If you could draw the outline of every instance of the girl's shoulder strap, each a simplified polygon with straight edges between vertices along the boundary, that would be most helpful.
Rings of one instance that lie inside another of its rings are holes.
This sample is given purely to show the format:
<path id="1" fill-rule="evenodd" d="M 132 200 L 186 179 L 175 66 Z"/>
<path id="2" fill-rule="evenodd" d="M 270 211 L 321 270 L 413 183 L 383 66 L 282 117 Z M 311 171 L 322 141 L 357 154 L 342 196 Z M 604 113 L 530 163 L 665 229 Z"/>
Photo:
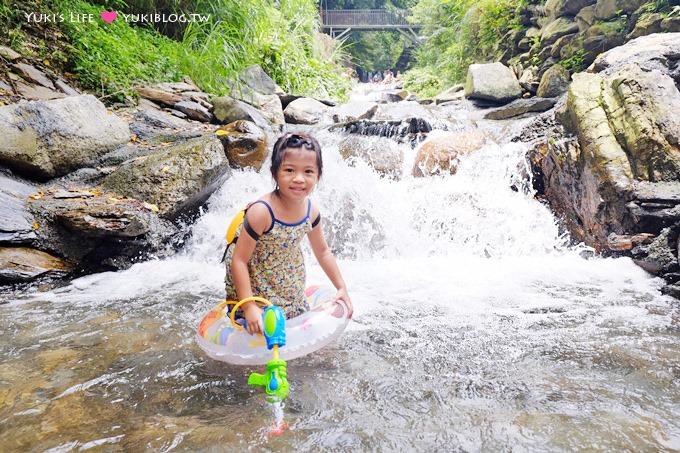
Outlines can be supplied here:
<path id="1" fill-rule="evenodd" d="M 276 219 L 272 208 L 271 205 L 264 200 L 260 199 L 250 202 L 246 210 L 255 204 L 259 204 L 258 203 L 262 204 L 266 207 L 269 212 L 271 219 L 271 223 L 268 229 L 266 229 L 263 233 L 267 233 L 272 230 L 274 226 L 275 220 Z M 247 223 L 247 216 L 244 220 L 244 223 Z M 249 226 L 248 224 L 247 229 Z"/>
<path id="2" fill-rule="evenodd" d="M 314 228 L 318 225 L 321 219 L 320 211 L 319 211 L 316 216 L 313 220 L 311 220 L 311 227 Z M 309 220 L 311 219 L 312 210 L 312 203 L 311 199 L 308 199 L 308 206 L 306 218 Z"/>

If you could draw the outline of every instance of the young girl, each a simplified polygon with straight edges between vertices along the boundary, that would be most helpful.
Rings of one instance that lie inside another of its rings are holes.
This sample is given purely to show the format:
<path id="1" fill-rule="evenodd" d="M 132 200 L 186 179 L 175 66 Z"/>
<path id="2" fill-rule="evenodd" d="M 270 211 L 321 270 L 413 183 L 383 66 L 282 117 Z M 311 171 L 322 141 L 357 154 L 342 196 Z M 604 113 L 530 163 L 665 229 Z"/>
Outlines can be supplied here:
<path id="1" fill-rule="evenodd" d="M 309 198 L 322 173 L 322 158 L 320 146 L 316 139 L 306 134 L 284 134 L 274 144 L 271 160 L 271 172 L 276 185 L 274 191 L 257 200 L 248 207 L 236 244 L 228 250 L 225 258 L 226 268 L 226 300 L 240 300 L 252 296 L 263 297 L 282 308 L 288 319 L 309 310 L 304 295 L 306 276 L 303 253 L 300 245 L 304 235 L 308 236 L 312 249 L 317 260 L 337 291 L 335 299 L 341 299 L 347 304 L 351 318 L 353 309 L 343 278 L 323 234 L 319 209 Z M 253 334 L 262 334 L 262 308 L 252 301 L 242 305 L 248 333 Z"/>

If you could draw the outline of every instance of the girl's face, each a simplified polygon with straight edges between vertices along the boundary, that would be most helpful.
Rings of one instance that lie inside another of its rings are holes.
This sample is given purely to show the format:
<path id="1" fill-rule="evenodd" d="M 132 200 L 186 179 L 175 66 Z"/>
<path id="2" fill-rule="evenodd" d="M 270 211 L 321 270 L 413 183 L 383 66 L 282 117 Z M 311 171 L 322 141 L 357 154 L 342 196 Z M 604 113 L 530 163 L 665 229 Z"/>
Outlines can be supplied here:
<path id="1" fill-rule="evenodd" d="M 302 201 L 311 193 L 319 179 L 319 171 L 315 152 L 304 147 L 299 148 L 288 148 L 286 149 L 280 166 L 276 173 L 276 181 L 279 187 L 279 193 L 281 197 L 294 201 Z"/>

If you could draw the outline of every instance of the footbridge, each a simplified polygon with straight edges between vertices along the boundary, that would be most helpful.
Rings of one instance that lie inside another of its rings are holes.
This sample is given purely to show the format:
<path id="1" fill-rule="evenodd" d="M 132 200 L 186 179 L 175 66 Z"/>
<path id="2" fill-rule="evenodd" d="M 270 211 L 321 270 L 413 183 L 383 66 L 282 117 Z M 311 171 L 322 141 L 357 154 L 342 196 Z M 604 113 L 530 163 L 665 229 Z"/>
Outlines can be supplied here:
<path id="1" fill-rule="evenodd" d="M 322 27 L 323 31 L 335 38 L 341 38 L 353 30 L 364 31 L 387 31 L 394 30 L 401 33 L 416 44 L 420 42 L 417 32 L 422 26 L 408 22 L 407 18 L 409 11 L 401 10 L 369 9 L 371 10 L 321 10 Z"/>

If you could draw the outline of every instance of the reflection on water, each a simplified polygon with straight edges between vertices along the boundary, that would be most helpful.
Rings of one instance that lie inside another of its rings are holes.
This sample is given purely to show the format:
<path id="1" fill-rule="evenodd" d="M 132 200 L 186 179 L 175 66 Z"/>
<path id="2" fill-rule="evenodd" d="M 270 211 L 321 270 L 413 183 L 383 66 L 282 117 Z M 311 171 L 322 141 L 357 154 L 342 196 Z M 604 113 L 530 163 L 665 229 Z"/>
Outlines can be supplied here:
<path id="1" fill-rule="evenodd" d="M 52 293 L 30 295 L 0 307 L 0 443 L 5 451 L 228 451 L 242 449 L 281 451 L 355 450 L 438 451 L 671 451 L 680 449 L 680 319 L 677 303 L 659 294 L 656 281 L 626 259 L 582 259 L 581 248 L 568 248 L 548 210 L 534 199 L 521 180 L 523 148 L 517 144 L 489 148 L 463 161 L 456 177 L 394 181 L 381 178 L 359 163 L 352 168 L 332 157 L 338 138 L 320 133 L 327 157 L 323 183 L 315 195 L 322 205 L 334 248 L 345 258 L 340 263 L 353 295 L 356 317 L 340 340 L 319 352 L 289 362 L 290 395 L 283 410 L 290 429 L 279 437 L 266 436 L 278 416 L 259 391 L 245 385 L 252 367 L 233 366 L 207 359 L 193 342 L 197 321 L 222 296 L 221 240 L 231 212 L 269 187 L 267 174 L 237 173 L 210 202 L 210 209 L 193 229 L 193 239 L 186 251 L 171 260 L 138 264 L 128 271 L 88 276 Z M 371 218 L 348 221 L 343 211 L 350 204 Z M 325 276 L 310 257 L 309 282 L 322 282 Z M 379 229 L 381 241 L 370 240 Z"/>

